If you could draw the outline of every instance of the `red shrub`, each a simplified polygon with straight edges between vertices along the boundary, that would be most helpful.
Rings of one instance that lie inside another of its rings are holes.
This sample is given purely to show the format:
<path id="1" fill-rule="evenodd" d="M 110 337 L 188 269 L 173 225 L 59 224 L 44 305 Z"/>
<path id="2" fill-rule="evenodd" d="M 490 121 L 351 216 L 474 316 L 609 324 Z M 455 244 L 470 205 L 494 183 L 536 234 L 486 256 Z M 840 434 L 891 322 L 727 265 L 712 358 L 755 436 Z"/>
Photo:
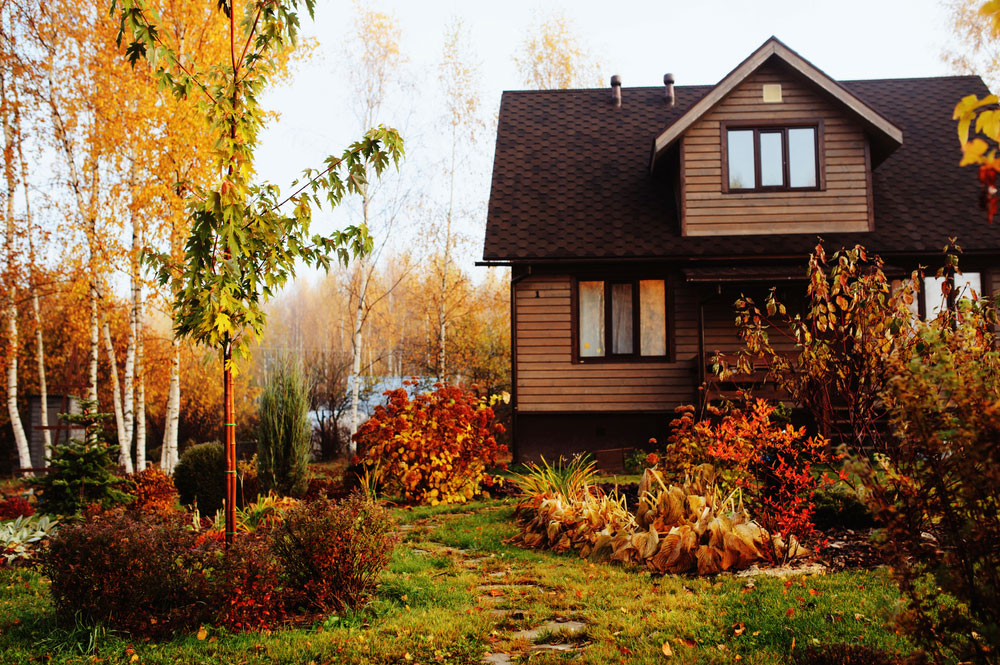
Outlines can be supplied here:
<path id="1" fill-rule="evenodd" d="M 770 421 L 775 407 L 758 398 L 750 406 L 749 411 L 736 410 L 727 414 L 716 424 L 704 421 L 687 425 L 698 430 L 699 437 L 708 436 L 707 454 L 731 476 L 733 484 L 742 489 L 756 521 L 773 535 L 780 534 L 789 545 L 793 536 L 798 540 L 815 539 L 817 534 L 812 519 L 814 510 L 813 493 L 820 484 L 831 482 L 826 475 L 818 479 L 812 473 L 812 464 L 828 462 L 827 441 L 822 437 L 806 437 L 804 428 L 795 429 L 792 425 L 781 426 Z M 773 559 L 780 558 L 773 547 L 767 554 Z"/>
<path id="2" fill-rule="evenodd" d="M 190 528 L 188 517 L 166 513 L 135 513 L 117 510 L 108 512 L 88 512 L 81 522 L 64 524 L 52 539 L 43 559 L 44 572 L 51 579 L 51 592 L 58 614 L 70 619 L 78 613 L 85 619 L 142 635 L 156 636 L 165 635 L 177 629 L 192 628 L 211 618 L 212 609 L 204 602 L 209 590 L 209 577 L 204 564 L 216 543 L 198 542 L 199 534 Z"/>
<path id="3" fill-rule="evenodd" d="M 169 510 L 176 505 L 178 494 L 172 478 L 158 468 L 150 467 L 127 477 L 122 487 L 126 494 L 134 497 L 133 508 L 140 510 Z"/>
<path id="4" fill-rule="evenodd" d="M 419 394 L 411 401 L 405 388 L 387 392 L 387 405 L 377 406 L 371 418 L 361 426 L 354 438 L 366 453 L 364 463 L 371 468 L 377 468 L 380 479 L 410 500 L 432 504 L 465 502 L 480 492 L 482 483 L 494 480 L 485 472 L 487 468 L 502 465 L 498 459 L 507 452 L 506 446 L 498 444 L 495 437 L 504 431 L 502 426 L 495 423 L 494 413 L 489 403 L 472 392 L 457 386 L 437 383 L 433 392 Z"/>
<path id="5" fill-rule="evenodd" d="M 0 500 L 0 520 L 12 520 L 21 517 L 29 517 L 35 513 L 34 506 L 21 496 L 15 496 L 4 500 Z"/>
<path id="6" fill-rule="evenodd" d="M 285 619 L 285 590 L 281 584 L 281 568 L 269 549 L 267 535 L 259 533 L 240 535 L 227 549 L 219 554 L 218 570 L 214 574 L 211 605 L 217 609 L 216 623 L 234 631 L 260 631 L 273 629 Z"/>
<path id="7" fill-rule="evenodd" d="M 357 608 L 363 604 L 375 589 L 377 577 L 389 562 L 395 542 L 391 517 L 386 509 L 356 494 L 339 504 L 324 498 L 303 504 L 287 513 L 284 522 L 272 531 L 272 548 L 283 569 L 289 588 L 294 590 L 294 599 L 299 604 L 326 612 Z"/>

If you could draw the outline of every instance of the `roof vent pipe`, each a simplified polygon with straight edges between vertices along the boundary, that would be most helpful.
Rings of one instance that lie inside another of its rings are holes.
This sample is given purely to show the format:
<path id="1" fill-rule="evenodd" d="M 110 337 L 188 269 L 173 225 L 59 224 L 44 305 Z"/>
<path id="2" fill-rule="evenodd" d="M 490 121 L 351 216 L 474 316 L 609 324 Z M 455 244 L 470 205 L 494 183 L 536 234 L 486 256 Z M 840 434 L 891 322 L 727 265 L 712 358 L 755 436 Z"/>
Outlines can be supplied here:
<path id="1" fill-rule="evenodd" d="M 621 80 L 620 76 L 616 74 L 611 77 L 612 99 L 615 107 L 620 107 L 622 102 L 621 95 Z"/>
<path id="2" fill-rule="evenodd" d="M 672 107 L 676 106 L 676 99 L 674 87 L 675 80 L 673 74 L 668 73 L 664 75 L 663 80 L 665 87 L 665 98 L 667 106 Z"/>

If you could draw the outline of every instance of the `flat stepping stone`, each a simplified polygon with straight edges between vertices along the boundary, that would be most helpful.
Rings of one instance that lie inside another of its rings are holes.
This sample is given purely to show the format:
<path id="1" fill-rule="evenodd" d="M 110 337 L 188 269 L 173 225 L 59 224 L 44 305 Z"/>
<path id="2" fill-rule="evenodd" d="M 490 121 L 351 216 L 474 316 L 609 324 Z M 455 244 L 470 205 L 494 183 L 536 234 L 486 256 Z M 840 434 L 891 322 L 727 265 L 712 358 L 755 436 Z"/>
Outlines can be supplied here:
<path id="1" fill-rule="evenodd" d="M 508 591 L 522 591 L 534 588 L 540 588 L 535 583 L 505 583 L 501 584 L 497 584 L 484 584 L 478 586 L 478 591 L 485 593 L 491 593 L 495 591 L 499 591 L 503 592 Z"/>
<path id="2" fill-rule="evenodd" d="M 482 665 L 513 665 L 514 661 L 512 659 L 511 655 L 504 653 L 492 653 L 494 654 L 489 654 L 483 657 L 482 662 L 481 660 Z"/>
<path id="3" fill-rule="evenodd" d="M 555 652 L 574 652 L 581 651 L 585 648 L 583 645 L 571 644 L 541 644 L 539 645 L 535 645 L 530 648 L 530 651 L 534 653 Z"/>
<path id="4" fill-rule="evenodd" d="M 820 575 L 828 573 L 827 567 L 819 563 L 810 563 L 799 566 L 782 566 L 762 569 L 755 565 L 740 572 L 736 573 L 735 577 L 753 577 L 762 576 L 783 577 L 803 575 Z"/>
<path id="5" fill-rule="evenodd" d="M 489 577 L 497 579 L 502 578 L 507 576 L 509 574 L 505 571 L 496 571 L 498 572 L 492 572 L 488 573 Z"/>
<path id="6" fill-rule="evenodd" d="M 512 635 L 512 639 L 532 642 L 536 641 L 544 635 L 553 636 L 561 636 L 570 638 L 578 636 L 582 634 L 587 626 L 584 622 L 570 620 L 568 621 L 550 621 L 534 629 L 520 631 Z M 576 645 L 567 645 L 575 648 Z"/>
<path id="7" fill-rule="evenodd" d="M 524 619 L 525 615 L 523 611 L 519 610 L 503 609 L 491 609 L 489 613 L 493 616 L 500 618 L 508 618 L 514 620 L 519 620 Z"/>

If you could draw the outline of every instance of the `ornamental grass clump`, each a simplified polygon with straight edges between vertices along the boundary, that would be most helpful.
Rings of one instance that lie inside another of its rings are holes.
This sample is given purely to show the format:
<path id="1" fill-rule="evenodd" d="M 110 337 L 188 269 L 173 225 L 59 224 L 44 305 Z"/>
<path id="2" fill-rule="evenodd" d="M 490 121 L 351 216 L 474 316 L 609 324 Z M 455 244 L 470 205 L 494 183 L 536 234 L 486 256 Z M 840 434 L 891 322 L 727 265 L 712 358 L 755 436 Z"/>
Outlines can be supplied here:
<path id="1" fill-rule="evenodd" d="M 413 382 L 403 382 L 406 387 L 386 392 L 387 404 L 378 406 L 353 437 L 365 454 L 363 464 L 370 469 L 377 468 L 383 491 L 398 492 L 405 500 L 431 505 L 467 502 L 481 492 L 483 486 L 489 487 L 503 481 L 487 473 L 487 469 L 506 466 L 502 461 L 508 450 L 495 439 L 505 429 L 496 422 L 492 406 L 500 397 L 481 398 L 474 391 L 443 383 L 435 384 L 435 390 L 410 398 L 406 389 Z"/>

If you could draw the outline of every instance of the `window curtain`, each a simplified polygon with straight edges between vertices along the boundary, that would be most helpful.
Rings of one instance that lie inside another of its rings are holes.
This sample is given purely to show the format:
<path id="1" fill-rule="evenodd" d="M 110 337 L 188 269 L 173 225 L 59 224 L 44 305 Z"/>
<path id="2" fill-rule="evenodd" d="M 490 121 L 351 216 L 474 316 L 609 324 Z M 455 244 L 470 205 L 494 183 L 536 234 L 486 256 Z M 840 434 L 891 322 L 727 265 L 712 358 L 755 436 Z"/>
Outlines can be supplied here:
<path id="1" fill-rule="evenodd" d="M 612 353 L 617 354 L 633 354 L 633 315 L 632 284 L 611 284 Z"/>
<path id="2" fill-rule="evenodd" d="M 642 356 L 666 356 L 666 309 L 665 286 L 664 280 L 641 280 L 639 284 L 640 316 L 640 352 Z"/>
<path id="3" fill-rule="evenodd" d="M 581 357 L 600 357 L 605 355 L 604 342 L 605 337 L 604 296 L 604 281 L 582 281 L 578 283 L 579 303 L 579 337 L 580 345 L 579 352 Z"/>

